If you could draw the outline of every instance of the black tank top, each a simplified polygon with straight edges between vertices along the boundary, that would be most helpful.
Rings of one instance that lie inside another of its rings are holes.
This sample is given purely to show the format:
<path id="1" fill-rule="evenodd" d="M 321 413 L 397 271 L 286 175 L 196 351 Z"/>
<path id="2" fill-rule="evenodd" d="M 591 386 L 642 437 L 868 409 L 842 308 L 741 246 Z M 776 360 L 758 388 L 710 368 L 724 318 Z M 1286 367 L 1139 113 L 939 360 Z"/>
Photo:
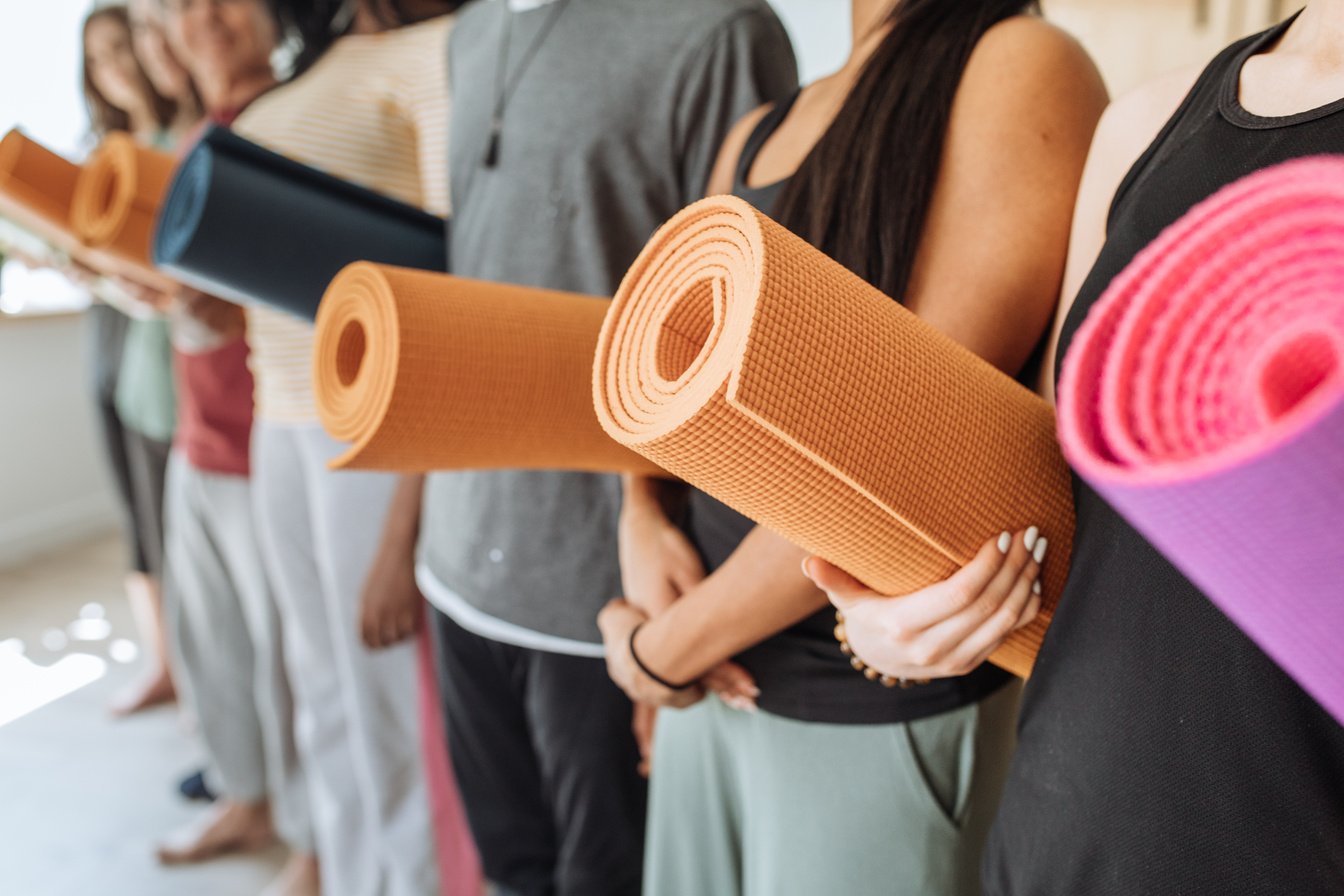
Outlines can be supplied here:
<path id="1" fill-rule="evenodd" d="M 907 690 L 889 689 L 855 671 L 840 650 L 834 636 L 834 610 L 826 609 L 744 652 L 736 658 L 755 678 L 762 693 L 757 704 L 766 712 L 796 720 L 837 724 L 886 724 L 913 720 L 952 710 L 984 698 L 1011 678 L 1008 674 L 988 664 L 965 677 L 939 680 Z M 709 572 L 721 565 L 756 525 L 748 518 L 702 492 L 692 491 L 688 504 L 688 532 Z M 759 150 L 787 116 L 797 98 L 797 93 L 767 113 L 747 140 L 736 169 L 733 193 L 770 215 L 784 192 L 787 180 L 756 188 L 748 186 L 748 176 Z"/>
<path id="2" fill-rule="evenodd" d="M 1075 479 L 1077 525 L 1070 578 L 1024 695 L 1017 752 L 983 866 L 985 896 L 1339 896 L 1344 893 L 1344 731 L 1089 487 Z M 1211 63 L 1164 130 L 1123 180 L 1111 208 L 1107 242 L 1066 320 L 1060 356 L 1109 282 L 1166 226 L 1219 188 L 1263 167 L 1305 155 L 1344 152 L 1344 100 L 1303 114 L 1274 118 L 1254 116 L 1238 102 L 1240 69 L 1248 57 L 1267 48 L 1286 30 L 1286 23 L 1228 48 Z"/>

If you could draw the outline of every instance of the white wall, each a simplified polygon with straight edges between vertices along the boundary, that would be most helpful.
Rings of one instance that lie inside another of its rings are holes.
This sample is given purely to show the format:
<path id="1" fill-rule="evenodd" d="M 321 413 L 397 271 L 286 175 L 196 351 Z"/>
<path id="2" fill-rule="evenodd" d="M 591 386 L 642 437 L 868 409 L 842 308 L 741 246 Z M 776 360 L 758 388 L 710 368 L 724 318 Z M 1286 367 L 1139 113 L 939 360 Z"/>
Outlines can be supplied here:
<path id="1" fill-rule="evenodd" d="M 799 60 L 800 76 L 804 84 L 839 68 L 848 53 L 850 42 L 850 0 L 771 0 L 789 32 Z"/>
<path id="2" fill-rule="evenodd" d="M 19 123 L 29 135 L 64 154 L 75 155 L 88 148 L 84 140 L 88 126 L 83 111 L 80 77 L 80 23 L 93 4 L 87 0 L 0 0 L 0 86 L 0 134 Z"/>
<path id="3" fill-rule="evenodd" d="M 83 314 L 27 318 L 0 318 L 0 567 L 39 553 L 114 527 L 116 518 L 94 420 L 85 357 L 85 322 Z"/>

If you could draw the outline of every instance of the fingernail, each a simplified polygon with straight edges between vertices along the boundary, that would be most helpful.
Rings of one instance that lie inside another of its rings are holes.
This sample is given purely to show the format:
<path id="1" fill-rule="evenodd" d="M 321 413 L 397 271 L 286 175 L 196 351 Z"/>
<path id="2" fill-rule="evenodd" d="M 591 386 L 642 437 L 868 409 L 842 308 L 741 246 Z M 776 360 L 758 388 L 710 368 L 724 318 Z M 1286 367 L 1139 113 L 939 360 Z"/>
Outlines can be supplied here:
<path id="1" fill-rule="evenodd" d="M 1039 529 L 1035 526 L 1031 526 L 1026 532 L 1024 536 L 1024 545 L 1029 552 L 1034 548 L 1039 535 Z"/>
<path id="2" fill-rule="evenodd" d="M 755 686 L 751 686 L 747 689 L 750 694 L 752 698 L 756 698 L 760 696 L 761 693 L 759 688 Z"/>
<path id="3" fill-rule="evenodd" d="M 1034 559 L 1038 564 L 1042 563 L 1047 551 L 1048 543 L 1047 539 L 1042 536 L 1036 544 L 1033 554 Z"/>
<path id="4" fill-rule="evenodd" d="M 1038 595 L 1038 596 L 1042 594 L 1042 589 L 1039 579 L 1033 583 L 1032 590 L 1034 594 Z"/>
<path id="5" fill-rule="evenodd" d="M 809 570 L 809 563 L 810 557 L 805 557 L 801 563 L 801 570 L 803 575 L 809 579 L 813 578 L 812 577 Z"/>
<path id="6" fill-rule="evenodd" d="M 998 549 L 1001 553 L 1006 555 L 1011 545 L 1011 534 L 1005 530 L 999 537 L 997 544 Z"/>

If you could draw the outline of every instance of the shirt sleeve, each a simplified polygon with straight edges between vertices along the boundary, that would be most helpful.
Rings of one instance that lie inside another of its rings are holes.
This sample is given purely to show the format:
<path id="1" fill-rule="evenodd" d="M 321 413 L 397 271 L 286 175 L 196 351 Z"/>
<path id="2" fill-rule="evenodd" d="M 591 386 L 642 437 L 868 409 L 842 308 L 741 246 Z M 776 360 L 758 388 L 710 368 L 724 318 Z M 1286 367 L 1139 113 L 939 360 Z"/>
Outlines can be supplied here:
<path id="1" fill-rule="evenodd" d="M 678 82 L 684 86 L 676 102 L 675 122 L 683 201 L 688 204 L 702 197 L 721 146 L 732 125 L 745 114 L 763 104 L 781 101 L 798 88 L 797 64 L 791 43 L 779 19 L 767 8 L 756 8 L 737 13 L 720 24 L 695 51 Z"/>

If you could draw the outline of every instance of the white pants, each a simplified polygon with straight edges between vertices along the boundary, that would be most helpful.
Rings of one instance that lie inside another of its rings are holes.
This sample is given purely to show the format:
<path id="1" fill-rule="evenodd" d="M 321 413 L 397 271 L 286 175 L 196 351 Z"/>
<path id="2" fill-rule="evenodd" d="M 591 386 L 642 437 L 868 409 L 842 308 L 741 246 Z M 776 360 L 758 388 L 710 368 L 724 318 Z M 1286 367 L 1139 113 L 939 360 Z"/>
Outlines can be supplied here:
<path id="1" fill-rule="evenodd" d="M 246 477 L 203 472 L 176 452 L 169 461 L 165 499 L 166 562 L 164 600 L 168 639 L 177 679 L 195 716 L 214 772 L 225 797 L 247 803 L 269 797 L 275 825 L 282 838 L 296 851 L 312 851 L 307 791 L 295 749 L 291 692 L 283 660 L 280 621 L 268 584 L 253 526 L 252 486 Z"/>
<path id="2" fill-rule="evenodd" d="M 258 528 L 282 618 L 295 696 L 298 745 L 312 796 L 313 824 L 325 896 L 431 896 L 439 886 L 424 773 L 420 757 L 414 643 L 372 652 L 361 644 L 358 627 L 359 602 L 364 580 L 375 555 L 396 480 L 394 475 L 328 471 L 326 463 L 344 449 L 317 427 L 258 422 L 254 430 L 253 461 Z"/>

